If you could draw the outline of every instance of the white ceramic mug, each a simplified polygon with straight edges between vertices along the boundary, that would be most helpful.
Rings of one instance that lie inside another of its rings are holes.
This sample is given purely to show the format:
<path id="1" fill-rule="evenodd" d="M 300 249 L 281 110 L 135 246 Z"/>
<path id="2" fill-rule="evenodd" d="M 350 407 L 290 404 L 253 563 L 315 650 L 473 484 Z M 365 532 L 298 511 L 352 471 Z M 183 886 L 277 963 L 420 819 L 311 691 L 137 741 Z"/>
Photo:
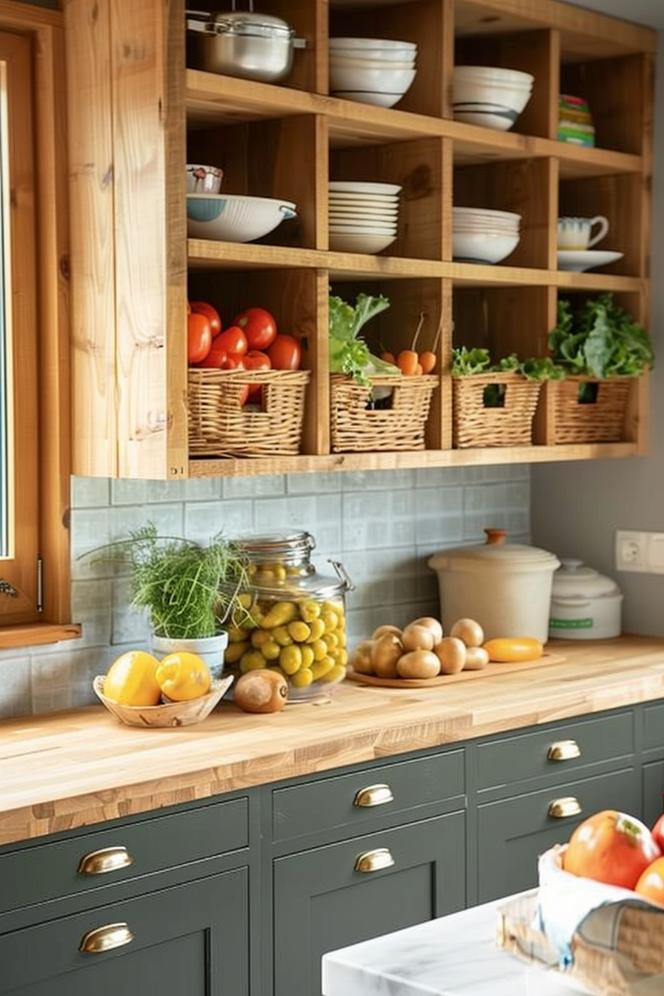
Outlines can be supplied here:
<path id="1" fill-rule="evenodd" d="M 599 215 L 592 218 L 570 217 L 562 217 L 558 219 L 557 234 L 557 249 L 567 251 L 581 251 L 589 249 L 603 239 L 609 231 L 609 222 L 606 217 Z M 599 224 L 599 231 L 592 237 L 592 227 Z"/>

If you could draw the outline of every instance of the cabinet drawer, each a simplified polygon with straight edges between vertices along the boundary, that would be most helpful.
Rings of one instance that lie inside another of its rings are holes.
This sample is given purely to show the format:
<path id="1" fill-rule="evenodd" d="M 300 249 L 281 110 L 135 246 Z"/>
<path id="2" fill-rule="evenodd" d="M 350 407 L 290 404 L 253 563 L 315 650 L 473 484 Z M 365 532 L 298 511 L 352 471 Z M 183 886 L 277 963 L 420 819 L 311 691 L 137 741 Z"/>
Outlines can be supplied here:
<path id="1" fill-rule="evenodd" d="M 0 855 L 0 912 L 79 893 L 244 847 L 248 845 L 248 803 L 242 798 L 130 824 L 108 828 L 66 840 L 38 845 Z M 98 871 L 110 862 L 115 868 Z M 86 858 L 88 871 L 81 870 Z M 118 849 L 109 854 L 107 849 Z"/>
<path id="2" fill-rule="evenodd" d="M 297 853 L 274 861 L 274 996 L 313 996 L 321 992 L 321 960 L 324 953 L 462 909 L 465 903 L 465 818 L 463 813 L 455 812 L 408 825 Z M 385 850 L 389 858 L 372 871 L 369 864 L 363 872 L 356 868 L 360 856 L 386 857 Z"/>
<path id="3" fill-rule="evenodd" d="M 22 996 L 141 996 L 158 993 L 162 996 L 203 996 L 219 993 L 248 996 L 248 872 L 244 868 L 126 901 L 120 902 L 0 936 L 0 995 Z M 120 945 L 92 952 L 91 947 L 99 948 L 102 940 Z M 82 941 L 88 937 L 87 951 L 81 951 Z"/>
<path id="4" fill-rule="evenodd" d="M 477 857 L 479 902 L 483 902 L 531 888 L 537 884 L 537 860 L 539 855 L 557 843 L 565 843 L 574 827 L 591 814 L 607 808 L 618 809 L 639 817 L 640 813 L 640 773 L 633 767 L 602 775 L 571 782 L 478 807 L 478 853 Z M 550 806 L 557 800 L 571 797 L 579 802 L 581 813 L 561 819 L 550 816 Z"/>
<path id="5" fill-rule="evenodd" d="M 660 703 L 646 706 L 643 711 L 644 731 L 644 749 L 649 749 L 664 748 L 664 704 Z"/>
<path id="6" fill-rule="evenodd" d="M 576 769 L 586 765 L 628 756 L 635 751 L 634 718 L 632 712 L 563 724 L 552 730 L 531 732 L 490 741 L 477 748 L 477 784 L 480 791 L 546 775 L 565 778 Z M 556 754 L 562 755 L 556 760 Z"/>
<path id="7" fill-rule="evenodd" d="M 455 750 L 429 757 L 372 767 L 368 770 L 323 779 L 273 791 L 273 840 L 279 842 L 334 828 L 348 827 L 350 833 L 367 830 L 382 817 L 392 814 L 403 814 L 409 810 L 461 796 L 465 793 L 464 750 Z"/>

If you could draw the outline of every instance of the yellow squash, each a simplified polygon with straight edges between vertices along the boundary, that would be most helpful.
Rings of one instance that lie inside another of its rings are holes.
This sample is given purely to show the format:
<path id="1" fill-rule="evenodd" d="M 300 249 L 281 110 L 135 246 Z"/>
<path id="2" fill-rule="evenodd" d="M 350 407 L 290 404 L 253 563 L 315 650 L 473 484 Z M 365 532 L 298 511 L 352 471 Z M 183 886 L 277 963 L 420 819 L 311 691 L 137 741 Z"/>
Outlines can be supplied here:
<path id="1" fill-rule="evenodd" d="M 543 645 L 539 640 L 529 637 L 512 637 L 508 638 L 497 638 L 490 640 L 484 644 L 484 649 L 488 652 L 490 661 L 504 663 L 529 661 L 539 659 L 543 654 Z"/>
<path id="2" fill-rule="evenodd" d="M 104 680 L 104 694 L 110 699 L 123 705 L 136 706 L 156 706 L 161 700 L 161 690 L 155 675 L 160 662 L 155 657 L 145 651 L 129 651 L 115 660 Z"/>
<path id="3" fill-rule="evenodd" d="M 173 653 L 162 659 L 157 668 L 156 679 L 163 694 L 172 701 L 187 701 L 206 695 L 210 688 L 211 678 L 209 670 L 205 662 L 196 654 L 189 652 L 182 651 Z"/>

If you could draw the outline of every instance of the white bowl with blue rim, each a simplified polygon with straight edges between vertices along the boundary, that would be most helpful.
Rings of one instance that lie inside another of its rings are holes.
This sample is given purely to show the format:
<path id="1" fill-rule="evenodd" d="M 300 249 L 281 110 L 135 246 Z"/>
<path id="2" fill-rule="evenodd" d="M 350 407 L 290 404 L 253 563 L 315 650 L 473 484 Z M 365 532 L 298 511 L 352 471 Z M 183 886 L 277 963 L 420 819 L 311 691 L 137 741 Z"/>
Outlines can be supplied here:
<path id="1" fill-rule="evenodd" d="M 259 239 L 276 229 L 281 222 L 297 217 L 297 209 L 294 203 L 278 199 L 243 195 L 223 194 L 219 195 L 197 194 L 188 194 L 187 199 L 187 231 L 189 237 L 194 238 L 244 243 Z"/>
<path id="2" fill-rule="evenodd" d="M 508 130 L 512 128 L 530 100 L 535 78 L 523 72 L 489 67 L 461 67 L 454 69 L 453 98 L 453 113 L 455 119 L 499 130 Z"/>

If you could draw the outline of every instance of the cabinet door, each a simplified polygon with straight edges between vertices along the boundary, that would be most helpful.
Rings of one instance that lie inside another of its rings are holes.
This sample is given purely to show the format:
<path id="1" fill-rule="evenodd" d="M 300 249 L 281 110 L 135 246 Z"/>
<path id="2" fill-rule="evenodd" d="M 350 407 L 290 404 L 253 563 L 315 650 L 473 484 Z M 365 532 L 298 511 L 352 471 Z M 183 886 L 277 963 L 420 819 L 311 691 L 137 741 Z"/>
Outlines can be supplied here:
<path id="1" fill-rule="evenodd" d="M 463 813 L 455 813 L 296 854 L 274 861 L 274 934 L 275 996 L 320 996 L 321 956 L 326 952 L 393 931 L 463 908 L 465 899 L 465 818 Z M 374 871 L 359 871 L 356 867 L 359 857 L 386 848 L 393 864 Z"/>
<path id="2" fill-rule="evenodd" d="M 0 937 L 0 993 L 9 996 L 143 996 L 248 996 L 248 875 L 244 868 L 191 883 L 20 930 Z M 80 950 L 84 938 L 106 926 L 106 937 L 123 939 L 129 942 L 109 950 L 93 952 Z"/>
<path id="3" fill-rule="evenodd" d="M 639 817 L 640 807 L 639 773 L 634 767 L 605 775 L 571 782 L 478 807 L 478 830 L 476 866 L 478 870 L 478 901 L 482 903 L 537 886 L 537 857 L 555 844 L 565 842 L 576 825 L 595 812 L 609 808 L 621 810 Z M 555 802 L 571 798 L 578 802 L 581 812 L 572 817 L 558 818 L 553 815 Z"/>
<path id="4" fill-rule="evenodd" d="M 656 761 L 643 765 L 643 818 L 648 826 L 652 826 L 664 810 L 664 761 Z"/>

